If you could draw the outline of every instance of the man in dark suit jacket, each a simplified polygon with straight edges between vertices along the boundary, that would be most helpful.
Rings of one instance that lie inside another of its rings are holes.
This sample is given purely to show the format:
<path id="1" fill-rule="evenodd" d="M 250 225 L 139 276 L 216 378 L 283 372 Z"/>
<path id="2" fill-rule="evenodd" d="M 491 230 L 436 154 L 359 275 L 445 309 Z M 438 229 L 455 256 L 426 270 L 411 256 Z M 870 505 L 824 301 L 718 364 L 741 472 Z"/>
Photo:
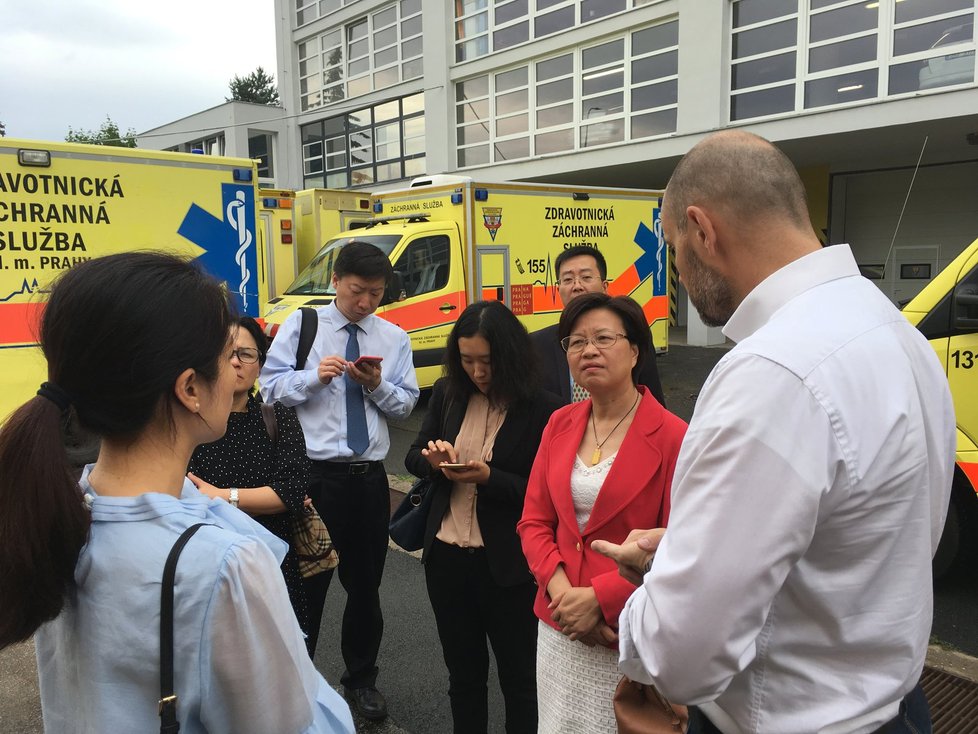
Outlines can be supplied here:
<path id="1" fill-rule="evenodd" d="M 590 292 L 607 292 L 607 267 L 605 259 L 601 252 L 595 248 L 584 246 L 574 246 L 560 253 L 555 260 L 555 268 L 558 291 L 563 305 L 579 295 Z M 536 349 L 540 365 L 541 387 L 561 397 L 566 405 L 574 401 L 573 390 L 566 354 L 558 341 L 558 328 L 556 324 L 530 334 L 531 339 Z M 639 384 L 646 386 L 659 403 L 665 406 L 665 400 L 656 365 L 655 352 L 653 347 L 639 375 Z"/>

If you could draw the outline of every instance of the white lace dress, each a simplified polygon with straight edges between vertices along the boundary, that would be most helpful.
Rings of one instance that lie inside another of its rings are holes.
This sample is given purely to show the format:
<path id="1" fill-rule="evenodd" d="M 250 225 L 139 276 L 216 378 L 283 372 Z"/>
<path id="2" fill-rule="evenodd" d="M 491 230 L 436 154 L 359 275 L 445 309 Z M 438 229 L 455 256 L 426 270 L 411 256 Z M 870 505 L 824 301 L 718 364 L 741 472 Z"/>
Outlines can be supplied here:
<path id="1" fill-rule="evenodd" d="M 618 650 L 601 646 L 589 647 L 580 642 L 572 641 L 542 621 L 539 625 L 537 649 L 537 685 L 539 717 L 538 734 L 616 734 L 617 730 L 612 703 L 613 694 L 621 677 L 618 667 Z M 614 460 L 616 454 L 589 468 L 578 456 L 571 477 L 571 491 L 579 528 L 585 527 L 603 482 Z"/>

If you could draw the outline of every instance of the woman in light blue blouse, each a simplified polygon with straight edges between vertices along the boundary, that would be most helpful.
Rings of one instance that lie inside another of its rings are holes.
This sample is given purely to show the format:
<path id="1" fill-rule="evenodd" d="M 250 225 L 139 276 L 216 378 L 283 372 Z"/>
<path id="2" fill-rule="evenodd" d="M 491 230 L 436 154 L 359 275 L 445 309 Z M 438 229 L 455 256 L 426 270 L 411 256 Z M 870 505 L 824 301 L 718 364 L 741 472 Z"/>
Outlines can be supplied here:
<path id="1" fill-rule="evenodd" d="M 191 524 L 206 523 L 188 543 L 177 564 L 174 597 L 174 678 L 180 732 L 354 732 L 349 708 L 312 667 L 279 570 L 287 545 L 227 502 L 202 495 L 184 475 L 195 446 L 218 439 L 226 429 L 235 379 L 231 363 L 233 322 L 221 287 L 191 264 L 168 255 L 128 253 L 90 260 L 71 269 L 56 283 L 42 318 L 40 339 L 50 380 L 0 428 L 0 648 L 35 635 L 45 731 L 154 731 L 160 728 L 160 592 L 164 563 L 175 541 Z M 74 420 L 102 437 L 100 458 L 85 469 L 79 486 L 70 479 L 62 429 Z"/>

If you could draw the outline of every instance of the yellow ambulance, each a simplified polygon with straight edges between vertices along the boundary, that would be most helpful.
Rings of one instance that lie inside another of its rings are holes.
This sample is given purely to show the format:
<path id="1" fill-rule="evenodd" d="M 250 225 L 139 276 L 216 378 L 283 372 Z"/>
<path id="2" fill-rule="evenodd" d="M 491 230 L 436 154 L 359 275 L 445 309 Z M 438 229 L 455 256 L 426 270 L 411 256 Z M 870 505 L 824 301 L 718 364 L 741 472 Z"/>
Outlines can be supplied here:
<path id="1" fill-rule="evenodd" d="M 258 193 L 256 163 L 251 160 L 66 143 L 40 142 L 0 138 L 0 421 L 33 394 L 46 376 L 46 366 L 35 339 L 48 285 L 60 272 L 93 257 L 135 249 L 162 250 L 197 258 L 212 274 L 225 281 L 238 310 L 259 316 L 259 299 L 268 299 L 267 266 L 259 270 L 256 215 Z"/>
<path id="2" fill-rule="evenodd" d="M 332 265 L 339 249 L 352 238 L 373 243 L 390 256 L 396 276 L 377 314 L 405 329 L 411 336 L 419 383 L 427 388 L 439 377 L 447 336 L 458 315 L 469 303 L 482 299 L 504 301 L 532 332 L 557 321 L 562 306 L 556 288 L 555 258 L 561 251 L 577 244 L 598 248 L 608 261 L 609 293 L 631 296 L 643 307 L 658 351 L 668 348 L 668 263 L 659 220 L 660 191 L 514 183 L 479 183 L 463 177 L 437 176 L 414 181 L 411 188 L 372 195 L 370 203 L 371 218 L 329 239 L 283 295 L 271 299 L 263 317 L 270 335 L 296 307 L 324 305 L 332 301 Z"/>
<path id="3" fill-rule="evenodd" d="M 943 576 L 966 551 L 973 551 L 978 529 L 978 411 L 978 240 L 976 240 L 931 281 L 919 294 L 904 307 L 903 313 L 930 341 L 946 371 L 953 399 L 957 425 L 957 449 L 953 488 L 946 524 L 934 563 L 935 576 Z"/>

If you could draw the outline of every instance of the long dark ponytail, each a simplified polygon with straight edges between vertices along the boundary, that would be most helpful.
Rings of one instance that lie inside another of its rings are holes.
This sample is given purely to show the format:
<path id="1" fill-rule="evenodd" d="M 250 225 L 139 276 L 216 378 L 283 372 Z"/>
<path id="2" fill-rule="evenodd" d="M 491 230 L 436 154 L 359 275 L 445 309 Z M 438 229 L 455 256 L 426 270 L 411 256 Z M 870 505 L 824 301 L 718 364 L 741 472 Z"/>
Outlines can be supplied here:
<path id="1" fill-rule="evenodd" d="M 233 321 L 222 287 L 190 262 L 171 256 L 146 252 L 120 254 L 93 259 L 72 268 L 56 281 L 41 321 L 40 343 L 48 363 L 49 386 L 14 412 L 0 429 L 0 647 L 29 638 L 41 623 L 57 617 L 73 584 L 75 564 L 88 536 L 91 519 L 69 464 L 63 441 L 68 420 L 77 418 L 82 427 L 106 438 L 136 438 L 160 410 L 172 424 L 172 388 L 179 373 L 193 367 L 206 382 L 216 379 L 219 359 L 228 342 Z"/>

